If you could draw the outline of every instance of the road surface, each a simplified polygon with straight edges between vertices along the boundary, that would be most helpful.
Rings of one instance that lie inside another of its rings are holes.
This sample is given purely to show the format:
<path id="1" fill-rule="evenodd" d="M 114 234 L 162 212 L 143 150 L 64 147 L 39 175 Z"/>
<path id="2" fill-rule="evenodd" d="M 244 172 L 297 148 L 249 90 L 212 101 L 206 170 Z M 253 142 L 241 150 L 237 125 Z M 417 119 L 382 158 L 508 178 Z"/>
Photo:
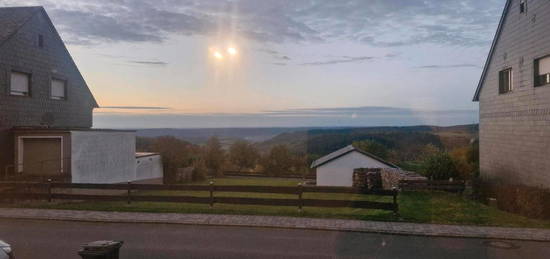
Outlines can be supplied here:
<path id="1" fill-rule="evenodd" d="M 96 240 L 123 240 L 124 244 L 121 250 L 121 258 L 135 259 L 144 258 L 318 258 L 442 258 L 446 259 L 457 258 L 525 258 L 529 259 L 550 258 L 550 243 L 521 241 L 500 241 L 488 244 L 491 240 L 408 236 L 362 233 L 327 231 L 230 227 L 200 226 L 161 224 L 99 223 L 0 219 L 0 237 L 12 245 L 16 253 L 17 259 L 81 258 L 76 254 L 81 244 Z"/>

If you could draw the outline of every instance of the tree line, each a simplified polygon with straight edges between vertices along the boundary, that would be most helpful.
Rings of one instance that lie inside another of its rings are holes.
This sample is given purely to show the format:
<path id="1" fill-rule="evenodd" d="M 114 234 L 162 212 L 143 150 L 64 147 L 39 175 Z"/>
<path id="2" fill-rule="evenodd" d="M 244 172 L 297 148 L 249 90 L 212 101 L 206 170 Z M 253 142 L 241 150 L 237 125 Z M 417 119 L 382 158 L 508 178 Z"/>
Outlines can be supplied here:
<path id="1" fill-rule="evenodd" d="M 254 144 L 244 140 L 239 140 L 224 148 L 218 137 L 213 136 L 209 138 L 204 145 L 197 145 L 177 138 L 172 136 L 160 136 L 162 137 L 150 138 L 138 137 L 136 140 L 136 147 L 137 151 L 157 152 L 161 155 L 164 169 L 164 176 L 165 182 L 175 182 L 177 178 L 176 175 L 179 168 L 193 167 L 193 180 L 202 180 L 209 176 L 222 176 L 224 171 L 257 172 L 271 176 L 303 175 L 309 172 L 309 163 L 306 154 L 302 154 L 293 152 L 284 144 L 274 146 L 268 151 L 261 152 L 256 148 Z"/>

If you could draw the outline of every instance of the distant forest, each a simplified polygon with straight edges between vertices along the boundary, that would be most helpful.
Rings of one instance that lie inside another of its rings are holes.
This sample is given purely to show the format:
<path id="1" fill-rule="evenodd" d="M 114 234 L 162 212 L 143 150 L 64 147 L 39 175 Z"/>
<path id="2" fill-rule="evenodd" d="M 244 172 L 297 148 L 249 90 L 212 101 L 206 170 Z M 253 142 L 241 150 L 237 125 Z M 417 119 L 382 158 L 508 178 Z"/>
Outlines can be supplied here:
<path id="1" fill-rule="evenodd" d="M 406 170 L 424 172 L 428 166 L 426 161 L 436 159 L 441 163 L 448 160 L 452 168 L 445 171 L 457 171 L 453 175 L 469 175 L 476 172 L 478 125 L 462 125 L 449 127 L 420 126 L 402 127 L 336 128 L 289 128 L 249 129 L 245 130 L 231 129 L 184 130 L 178 134 L 178 129 L 164 130 L 157 132 L 153 129 L 147 131 L 147 137 L 138 137 L 136 141 L 137 151 L 149 151 L 160 152 L 163 156 L 166 171 L 173 171 L 178 168 L 190 166 L 201 169 L 202 174 L 218 174 L 228 170 L 263 172 L 270 175 L 305 174 L 313 172 L 309 167 L 312 161 L 343 147 L 351 144 L 397 165 Z M 154 136 L 160 133 L 173 133 L 173 136 Z M 194 140 L 188 142 L 182 135 Z M 250 139 L 266 139 L 261 141 L 250 141 Z M 197 139 L 206 139 L 197 144 Z M 193 131 L 199 135 L 193 137 Z M 208 136 L 204 134 L 221 134 Z"/>

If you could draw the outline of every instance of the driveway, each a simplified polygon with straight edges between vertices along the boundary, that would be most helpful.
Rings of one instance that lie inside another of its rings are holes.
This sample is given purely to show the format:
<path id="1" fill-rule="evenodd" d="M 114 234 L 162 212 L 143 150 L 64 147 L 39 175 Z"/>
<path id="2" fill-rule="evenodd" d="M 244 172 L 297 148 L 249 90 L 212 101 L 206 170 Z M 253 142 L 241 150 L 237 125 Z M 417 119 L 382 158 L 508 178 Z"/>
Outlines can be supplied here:
<path id="1" fill-rule="evenodd" d="M 76 254 L 81 244 L 91 241 L 107 239 L 121 240 L 125 242 L 121 250 L 121 258 L 284 258 L 470 258 L 550 258 L 550 243 L 529 241 L 499 241 L 491 244 L 489 240 L 470 238 L 425 237 L 364 233 L 328 231 L 237 227 L 199 226 L 168 224 L 113 223 L 0 219 L 0 238 L 13 245 L 18 259 L 35 258 L 80 258 Z"/>

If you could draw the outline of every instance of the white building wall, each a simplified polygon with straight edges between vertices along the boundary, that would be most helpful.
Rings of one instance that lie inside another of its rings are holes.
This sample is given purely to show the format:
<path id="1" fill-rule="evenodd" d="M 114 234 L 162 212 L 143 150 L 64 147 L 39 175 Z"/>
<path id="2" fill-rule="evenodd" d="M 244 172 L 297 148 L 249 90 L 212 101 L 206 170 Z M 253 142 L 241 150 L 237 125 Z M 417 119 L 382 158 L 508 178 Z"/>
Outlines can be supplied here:
<path id="1" fill-rule="evenodd" d="M 163 177 L 163 169 L 161 157 L 160 155 L 151 155 L 149 156 L 145 156 L 136 158 L 136 180 L 157 179 Z"/>
<path id="2" fill-rule="evenodd" d="M 319 186 L 335 186 L 352 187 L 353 183 L 353 171 L 357 168 L 390 168 L 389 166 L 370 157 L 364 155 L 356 151 L 354 151 L 316 168 L 316 184 Z"/>
<path id="3" fill-rule="evenodd" d="M 71 157 L 72 179 L 72 183 L 116 183 L 132 181 L 136 178 L 135 138 L 135 132 L 105 131 L 71 131 Z"/>

